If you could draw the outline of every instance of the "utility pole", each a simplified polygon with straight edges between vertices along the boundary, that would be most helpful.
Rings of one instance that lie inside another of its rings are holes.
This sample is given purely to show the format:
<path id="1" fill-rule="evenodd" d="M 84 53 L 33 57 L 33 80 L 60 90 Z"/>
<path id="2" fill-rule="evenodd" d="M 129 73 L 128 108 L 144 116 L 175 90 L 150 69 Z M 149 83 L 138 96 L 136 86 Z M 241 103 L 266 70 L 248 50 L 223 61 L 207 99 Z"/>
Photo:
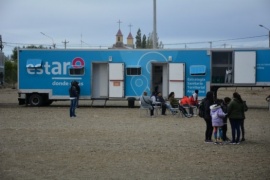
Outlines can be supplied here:
<path id="1" fill-rule="evenodd" d="M 2 50 L 4 47 L 2 43 L 2 36 L 0 34 L 0 49 L 2 53 Z"/>
<path id="2" fill-rule="evenodd" d="M 210 46 L 210 49 L 212 49 L 212 41 L 209 42 Z"/>
<path id="3" fill-rule="evenodd" d="M 269 49 L 270 47 L 270 29 L 266 27 L 265 26 L 260 24 L 259 26 L 267 30 L 268 30 L 268 34 L 269 42 Z"/>
<path id="4" fill-rule="evenodd" d="M 51 39 L 52 41 L 52 46 L 54 50 L 56 48 L 56 44 L 54 42 L 53 38 L 42 32 L 40 32 L 41 34 Z"/>
<path id="5" fill-rule="evenodd" d="M 157 37 L 156 22 L 156 0 L 153 0 L 153 49 L 156 49 L 157 47 Z"/>
<path id="6" fill-rule="evenodd" d="M 65 41 L 61 43 L 65 43 L 64 44 L 66 50 L 66 44 L 70 42 L 68 40 L 67 42 L 65 38 Z"/>

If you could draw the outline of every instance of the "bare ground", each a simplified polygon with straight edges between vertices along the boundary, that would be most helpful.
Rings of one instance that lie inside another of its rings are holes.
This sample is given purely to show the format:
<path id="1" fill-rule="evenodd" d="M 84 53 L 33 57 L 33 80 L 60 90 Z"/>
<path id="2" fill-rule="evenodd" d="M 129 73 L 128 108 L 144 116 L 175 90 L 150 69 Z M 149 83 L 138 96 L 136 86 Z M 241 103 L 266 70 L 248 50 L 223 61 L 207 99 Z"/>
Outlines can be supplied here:
<path id="1" fill-rule="evenodd" d="M 186 118 L 177 117 L 170 115 L 151 118 L 146 116 L 139 118 L 139 108 L 112 107 L 108 108 L 89 107 L 90 101 L 81 101 L 82 107 L 76 110 L 78 117 L 74 119 L 69 118 L 69 112 L 68 102 L 57 102 L 49 107 L 35 107 L 18 106 L 16 90 L 7 89 L 0 89 L 0 179 L 34 179 L 154 179 L 269 179 L 270 171 L 270 118 L 265 97 L 270 94 L 269 88 L 261 89 L 237 89 L 250 107 L 246 115 L 245 125 L 247 141 L 238 145 L 216 145 L 204 143 L 205 122 L 200 117 Z M 227 96 L 231 97 L 234 89 L 221 89 L 218 94 L 219 98 Z M 227 136 L 231 137 L 230 128 Z M 127 106 L 127 101 L 121 104 Z"/>

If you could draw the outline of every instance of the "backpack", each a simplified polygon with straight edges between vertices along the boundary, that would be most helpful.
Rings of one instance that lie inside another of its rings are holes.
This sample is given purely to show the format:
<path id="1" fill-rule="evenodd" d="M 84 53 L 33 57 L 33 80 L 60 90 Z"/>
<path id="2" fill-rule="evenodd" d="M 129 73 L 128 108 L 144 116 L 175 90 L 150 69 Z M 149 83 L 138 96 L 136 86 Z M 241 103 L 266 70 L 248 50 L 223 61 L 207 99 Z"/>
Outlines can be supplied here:
<path id="1" fill-rule="evenodd" d="M 200 103 L 198 108 L 199 110 L 199 114 L 198 112 L 199 117 L 204 118 L 205 112 L 205 99 L 202 99 L 201 103 Z"/>

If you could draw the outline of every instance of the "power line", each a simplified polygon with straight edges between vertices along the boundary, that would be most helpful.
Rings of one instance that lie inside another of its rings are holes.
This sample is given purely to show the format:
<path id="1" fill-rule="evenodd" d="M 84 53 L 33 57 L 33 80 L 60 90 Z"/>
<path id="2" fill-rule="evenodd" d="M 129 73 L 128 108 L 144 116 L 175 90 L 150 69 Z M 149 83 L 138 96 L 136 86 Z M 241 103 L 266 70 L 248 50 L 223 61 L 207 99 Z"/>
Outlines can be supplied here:
<path id="1" fill-rule="evenodd" d="M 262 37 L 269 36 L 267 35 L 258 35 L 260 36 L 255 36 L 245 37 L 237 38 L 225 39 L 221 40 L 209 41 L 204 41 L 194 42 L 178 43 L 173 43 L 163 44 L 166 45 L 178 45 L 193 44 L 202 44 L 212 42 L 212 43 L 215 42 L 230 41 L 238 40 L 249 39 Z"/>

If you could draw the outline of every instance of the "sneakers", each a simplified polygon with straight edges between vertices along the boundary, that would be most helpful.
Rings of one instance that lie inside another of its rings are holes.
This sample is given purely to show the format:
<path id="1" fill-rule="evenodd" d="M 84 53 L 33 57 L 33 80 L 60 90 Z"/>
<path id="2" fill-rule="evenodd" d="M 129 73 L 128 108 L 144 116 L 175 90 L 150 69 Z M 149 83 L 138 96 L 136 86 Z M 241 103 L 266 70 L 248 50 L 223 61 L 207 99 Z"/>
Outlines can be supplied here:
<path id="1" fill-rule="evenodd" d="M 232 141 L 229 143 L 235 145 L 237 143 L 234 141 Z"/>
<path id="2" fill-rule="evenodd" d="M 194 115 L 189 114 L 185 114 L 185 117 L 190 118 Z"/>
<path id="3" fill-rule="evenodd" d="M 211 140 L 205 140 L 205 143 L 213 143 L 213 141 Z"/>
<path id="4" fill-rule="evenodd" d="M 216 141 L 215 140 L 214 144 L 217 145 L 220 143 Z"/>

